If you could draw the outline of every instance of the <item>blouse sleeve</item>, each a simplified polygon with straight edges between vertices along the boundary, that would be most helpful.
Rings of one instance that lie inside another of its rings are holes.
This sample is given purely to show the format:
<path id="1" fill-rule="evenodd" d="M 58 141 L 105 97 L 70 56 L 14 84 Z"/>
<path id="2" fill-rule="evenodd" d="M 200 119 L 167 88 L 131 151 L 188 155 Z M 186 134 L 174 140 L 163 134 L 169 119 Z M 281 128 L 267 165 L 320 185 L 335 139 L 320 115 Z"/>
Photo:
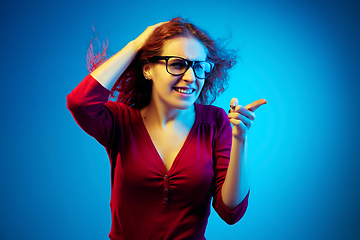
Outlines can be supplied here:
<path id="1" fill-rule="evenodd" d="M 107 148 L 110 144 L 111 140 L 114 136 L 116 123 L 118 118 L 115 115 L 116 111 L 110 111 L 106 104 L 110 104 L 112 102 L 108 102 L 110 91 L 102 86 L 102 85 L 89 74 L 84 79 L 67 97 L 67 106 L 79 126 L 87 133 L 92 136 L 101 144 Z"/>
<path id="2" fill-rule="evenodd" d="M 215 176 L 215 186 L 213 194 L 213 202 L 212 204 L 215 210 L 218 214 L 227 224 L 231 225 L 236 223 L 242 218 L 246 211 L 248 204 L 249 191 L 244 199 L 234 210 L 230 211 L 227 207 L 223 201 L 221 191 L 226 175 L 229 162 L 231 148 L 232 132 L 231 126 L 229 121 L 227 115 L 223 109 L 220 109 L 219 117 L 215 139 L 214 154 L 215 168 L 214 166 Z"/>

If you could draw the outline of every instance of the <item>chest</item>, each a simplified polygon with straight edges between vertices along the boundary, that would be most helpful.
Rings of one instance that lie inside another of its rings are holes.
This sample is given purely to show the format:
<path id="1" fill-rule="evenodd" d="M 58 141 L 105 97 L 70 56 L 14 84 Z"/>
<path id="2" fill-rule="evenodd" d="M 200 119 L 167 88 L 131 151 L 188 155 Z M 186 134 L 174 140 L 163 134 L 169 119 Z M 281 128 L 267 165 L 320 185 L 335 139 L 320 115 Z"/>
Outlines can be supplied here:
<path id="1" fill-rule="evenodd" d="M 173 128 L 163 129 L 163 130 L 148 128 L 148 133 L 152 142 L 164 164 L 167 171 L 169 171 L 173 163 L 181 149 L 184 145 L 187 138 L 191 130 L 191 126 L 183 126 L 179 129 Z"/>
<path id="2" fill-rule="evenodd" d="M 127 139 L 128 147 L 121 146 L 116 165 L 114 169 L 114 185 L 113 192 L 120 193 L 123 200 L 134 202 L 158 202 L 167 197 L 168 202 L 163 202 L 165 205 L 174 201 L 183 203 L 190 201 L 192 204 L 200 199 L 204 200 L 208 199 L 214 175 L 213 148 L 213 143 L 212 134 L 197 125 L 185 132 L 170 132 L 164 133 L 147 131 L 143 128 L 126 129 L 124 133 L 131 132 L 132 140 Z M 166 141 L 167 137 L 171 140 Z M 159 145 L 157 149 L 155 145 Z"/>
<path id="3" fill-rule="evenodd" d="M 186 132 L 184 127 L 181 131 L 167 133 L 156 131 L 152 132 L 150 128 L 146 129 L 145 124 L 129 124 L 122 127 L 119 132 L 122 136 L 115 145 L 119 148 L 113 151 L 111 163 L 112 186 L 112 195 L 113 203 L 119 203 L 120 199 L 122 204 L 134 203 L 155 204 L 161 203 L 166 204 L 178 203 L 187 205 L 202 204 L 210 199 L 215 175 L 215 160 L 217 151 L 215 146 L 217 142 L 221 143 L 222 141 L 216 141 L 215 135 L 216 125 L 200 123 L 196 121 Z M 160 145 L 157 150 L 155 145 Z"/>

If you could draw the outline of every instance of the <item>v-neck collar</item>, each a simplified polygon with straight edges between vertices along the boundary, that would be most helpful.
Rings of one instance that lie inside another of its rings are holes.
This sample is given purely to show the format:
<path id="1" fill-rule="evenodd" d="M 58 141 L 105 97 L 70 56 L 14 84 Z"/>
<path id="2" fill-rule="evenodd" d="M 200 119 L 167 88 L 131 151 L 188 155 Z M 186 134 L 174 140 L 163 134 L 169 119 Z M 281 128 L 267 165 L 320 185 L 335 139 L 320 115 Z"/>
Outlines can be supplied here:
<path id="1" fill-rule="evenodd" d="M 139 109 L 136 110 L 136 113 L 139 119 L 141 129 L 152 151 L 159 163 L 160 168 L 167 174 L 169 175 L 173 170 L 176 166 L 179 160 L 183 154 L 190 142 L 196 131 L 198 125 L 199 113 L 197 103 L 194 103 L 195 115 L 195 119 L 193 124 L 182 146 L 176 156 L 169 169 L 170 170 L 167 170 L 164 162 L 154 144 L 146 128 L 144 123 Z"/>

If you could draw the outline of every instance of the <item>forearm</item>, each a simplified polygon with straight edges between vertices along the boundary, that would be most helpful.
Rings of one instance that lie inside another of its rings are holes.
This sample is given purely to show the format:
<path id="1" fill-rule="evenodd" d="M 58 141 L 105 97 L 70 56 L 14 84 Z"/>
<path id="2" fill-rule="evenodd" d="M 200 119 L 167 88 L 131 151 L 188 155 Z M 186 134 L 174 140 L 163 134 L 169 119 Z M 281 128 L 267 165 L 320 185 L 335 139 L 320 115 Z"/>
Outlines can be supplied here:
<path id="1" fill-rule="evenodd" d="M 222 187 L 222 197 L 225 204 L 230 210 L 235 209 L 241 202 L 246 196 L 249 190 L 248 173 L 247 163 L 246 158 L 246 138 L 241 140 L 234 137 L 233 136 L 231 149 L 230 160 L 225 180 Z"/>
<path id="2" fill-rule="evenodd" d="M 91 75 L 94 78 L 103 86 L 109 90 L 110 90 L 116 81 L 126 69 L 137 54 L 139 47 L 135 41 L 130 41 L 124 48 L 109 59 L 92 72 Z"/>

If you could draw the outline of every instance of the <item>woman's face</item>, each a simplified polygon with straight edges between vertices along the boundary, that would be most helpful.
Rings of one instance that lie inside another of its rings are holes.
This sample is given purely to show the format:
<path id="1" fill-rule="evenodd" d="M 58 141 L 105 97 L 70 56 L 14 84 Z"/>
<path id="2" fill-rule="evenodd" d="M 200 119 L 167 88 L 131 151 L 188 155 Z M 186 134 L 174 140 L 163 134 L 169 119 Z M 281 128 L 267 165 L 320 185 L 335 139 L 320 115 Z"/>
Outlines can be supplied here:
<path id="1" fill-rule="evenodd" d="M 205 79 L 199 79 L 195 76 L 193 68 L 191 66 L 183 75 L 177 76 L 169 74 L 166 69 L 166 60 L 160 60 L 155 63 L 149 63 L 144 66 L 144 76 L 153 81 L 151 102 L 155 101 L 156 104 L 163 104 L 167 107 L 178 109 L 187 109 L 192 106 L 198 97 L 201 91 L 205 81 Z M 175 56 L 184 58 L 193 61 L 205 61 L 207 57 L 207 52 L 205 47 L 198 39 L 191 37 L 177 37 L 166 42 L 163 46 L 161 56 Z"/>

